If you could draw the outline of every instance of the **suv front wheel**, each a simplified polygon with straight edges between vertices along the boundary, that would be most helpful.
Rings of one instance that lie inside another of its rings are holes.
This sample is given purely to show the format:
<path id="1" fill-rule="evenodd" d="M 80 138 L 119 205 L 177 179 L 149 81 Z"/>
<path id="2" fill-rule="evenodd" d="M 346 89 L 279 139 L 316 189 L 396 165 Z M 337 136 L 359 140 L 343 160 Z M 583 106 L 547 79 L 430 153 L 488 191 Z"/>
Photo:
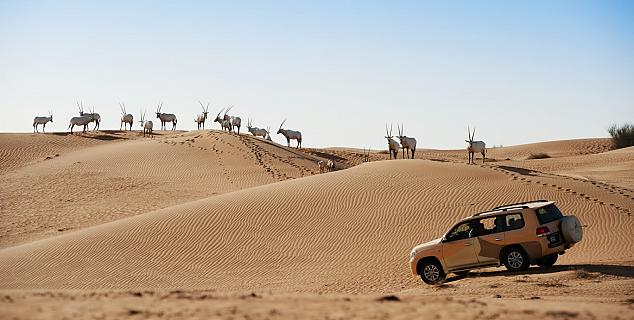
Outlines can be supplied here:
<path id="1" fill-rule="evenodd" d="M 524 250 L 519 247 L 512 247 L 504 251 L 503 256 L 503 262 L 506 268 L 510 271 L 523 271 L 528 269 L 530 265 L 529 259 L 527 255 Z"/>
<path id="2" fill-rule="evenodd" d="M 425 283 L 430 284 L 437 284 L 443 281 L 446 276 L 442 269 L 441 265 L 437 261 L 430 259 L 421 262 L 418 266 L 418 272 L 421 278 Z"/>

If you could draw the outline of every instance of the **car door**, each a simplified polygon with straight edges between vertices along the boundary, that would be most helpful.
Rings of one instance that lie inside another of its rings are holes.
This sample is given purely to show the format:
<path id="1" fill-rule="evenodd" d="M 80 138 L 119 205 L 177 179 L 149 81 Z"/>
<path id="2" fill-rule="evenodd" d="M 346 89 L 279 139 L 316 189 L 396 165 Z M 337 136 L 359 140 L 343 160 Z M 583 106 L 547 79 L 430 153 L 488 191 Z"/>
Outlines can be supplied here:
<path id="1" fill-rule="evenodd" d="M 449 232 L 445 238 L 443 245 L 443 259 L 445 264 L 449 270 L 452 270 L 477 264 L 478 260 L 474 249 L 475 237 L 468 237 L 471 229 L 468 222 L 466 222 L 457 226 Z"/>
<path id="2" fill-rule="evenodd" d="M 474 244 L 474 249 L 480 264 L 494 264 L 499 262 L 500 253 L 505 244 L 505 220 L 504 216 L 499 216 L 495 217 L 492 217 L 480 219 L 480 223 L 484 226 L 483 231 L 477 238 Z"/>

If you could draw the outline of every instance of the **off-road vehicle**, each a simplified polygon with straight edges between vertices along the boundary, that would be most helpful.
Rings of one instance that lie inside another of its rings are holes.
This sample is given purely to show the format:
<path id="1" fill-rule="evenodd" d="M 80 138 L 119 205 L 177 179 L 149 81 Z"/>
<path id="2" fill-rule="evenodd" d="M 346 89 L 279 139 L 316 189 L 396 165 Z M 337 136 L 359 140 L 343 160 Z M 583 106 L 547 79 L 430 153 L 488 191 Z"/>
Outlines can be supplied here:
<path id="1" fill-rule="evenodd" d="M 528 269 L 532 264 L 544 267 L 552 266 L 560 255 L 582 240 L 583 232 L 581 222 L 574 215 L 564 216 L 551 200 L 537 200 L 500 206 L 488 211 L 475 214 L 458 222 L 441 238 L 414 247 L 410 255 L 410 263 L 412 274 L 420 276 L 425 283 L 432 284 L 442 282 L 448 273 L 465 274 L 472 269 L 504 265 L 509 271 L 519 271 Z"/>

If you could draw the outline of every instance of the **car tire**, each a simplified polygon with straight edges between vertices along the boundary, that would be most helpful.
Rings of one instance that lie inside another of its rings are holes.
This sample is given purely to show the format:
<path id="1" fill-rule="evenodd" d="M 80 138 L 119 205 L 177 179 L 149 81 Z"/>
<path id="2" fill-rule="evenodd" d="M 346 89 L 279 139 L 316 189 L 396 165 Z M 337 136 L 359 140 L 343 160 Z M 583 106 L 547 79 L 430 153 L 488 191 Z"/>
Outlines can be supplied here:
<path id="1" fill-rule="evenodd" d="M 560 228 L 564 238 L 567 242 L 572 244 L 577 243 L 581 241 L 583 237 L 583 228 L 581 222 L 576 216 L 572 215 L 570 216 L 565 216 L 562 220 Z"/>
<path id="2" fill-rule="evenodd" d="M 529 258 L 525 251 L 520 247 L 511 247 L 503 252 L 502 260 L 507 270 L 512 271 L 523 271 L 528 269 L 530 265 Z"/>
<path id="3" fill-rule="evenodd" d="M 537 259 L 536 264 L 541 267 L 552 267 L 556 262 L 558 258 L 558 254 L 550 254 L 552 255 L 545 256 L 539 259 Z"/>
<path id="4" fill-rule="evenodd" d="M 430 259 L 419 263 L 418 267 L 418 271 L 419 275 L 423 281 L 428 284 L 438 284 L 445 280 L 446 276 L 440 264 L 434 260 Z"/>

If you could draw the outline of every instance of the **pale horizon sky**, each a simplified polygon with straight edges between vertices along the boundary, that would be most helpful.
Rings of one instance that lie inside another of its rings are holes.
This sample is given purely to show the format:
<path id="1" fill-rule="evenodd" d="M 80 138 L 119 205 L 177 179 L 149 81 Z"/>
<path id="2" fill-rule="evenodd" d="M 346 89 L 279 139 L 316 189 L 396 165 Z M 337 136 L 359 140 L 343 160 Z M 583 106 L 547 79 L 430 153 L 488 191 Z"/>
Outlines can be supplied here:
<path id="1" fill-rule="evenodd" d="M 634 122 L 634 2 L 630 1 L 411 1 L 392 2 L 216 1 L 208 2 L 118 1 L 96 2 L 72 1 L 0 1 L 0 132 L 32 132 L 32 117 L 53 111 L 54 122 L 46 126 L 49 131 L 67 131 L 68 120 L 77 113 L 75 103 L 79 99 L 102 115 L 101 129 L 119 129 L 120 117 L 118 102 L 124 102 L 135 117 L 135 129 L 139 130 L 139 111 L 144 108 L 157 125 L 154 113 L 158 101 L 164 101 L 163 111 L 177 114 L 179 130 L 197 129 L 193 119 L 201 111 L 197 100 L 212 102 L 209 116 L 213 118 L 220 108 L 235 104 L 234 113 L 243 119 L 245 133 L 247 118 L 253 118 L 255 126 L 270 126 L 275 142 L 285 143 L 283 136 L 274 134 L 283 118 L 287 118 L 286 128 L 302 131 L 305 147 L 347 146 L 386 149 L 384 123 L 404 123 L 406 135 L 417 138 L 419 148 L 463 148 L 467 126 L 477 127 L 476 139 L 484 140 L 488 146 L 521 144 L 541 141 L 608 136 L 606 128 L 614 123 Z M 220 129 L 210 119 L 206 128 Z"/>

